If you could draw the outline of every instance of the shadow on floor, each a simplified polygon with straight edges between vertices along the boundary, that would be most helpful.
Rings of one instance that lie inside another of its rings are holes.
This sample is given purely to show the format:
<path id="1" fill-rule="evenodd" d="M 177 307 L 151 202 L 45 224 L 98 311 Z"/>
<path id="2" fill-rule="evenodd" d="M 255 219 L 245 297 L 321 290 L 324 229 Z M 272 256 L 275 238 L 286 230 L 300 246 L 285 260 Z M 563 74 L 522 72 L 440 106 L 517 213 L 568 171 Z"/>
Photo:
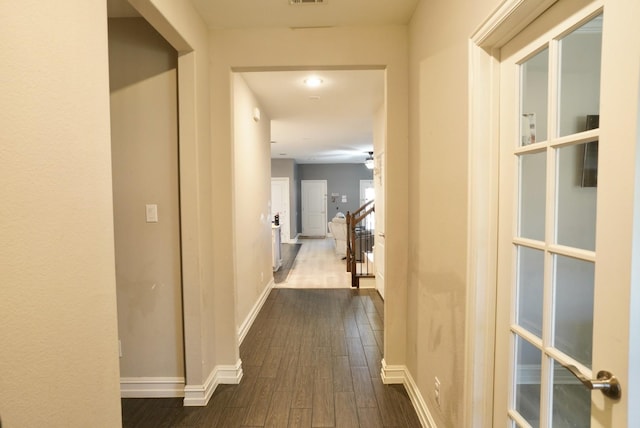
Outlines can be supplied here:
<path id="1" fill-rule="evenodd" d="M 289 273 L 293 266 L 296 257 L 302 245 L 300 242 L 295 244 L 281 244 L 282 265 L 278 271 L 274 272 L 274 280 L 275 284 L 284 282 L 287 278 Z"/>

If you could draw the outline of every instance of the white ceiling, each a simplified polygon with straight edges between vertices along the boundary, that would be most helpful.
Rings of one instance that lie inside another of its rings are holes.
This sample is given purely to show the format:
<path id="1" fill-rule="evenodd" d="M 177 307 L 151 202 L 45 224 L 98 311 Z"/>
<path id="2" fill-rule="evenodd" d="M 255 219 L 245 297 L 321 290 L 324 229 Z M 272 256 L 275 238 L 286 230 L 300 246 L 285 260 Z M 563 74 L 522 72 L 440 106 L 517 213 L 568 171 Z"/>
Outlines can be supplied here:
<path id="1" fill-rule="evenodd" d="M 323 78 L 323 86 L 313 90 L 304 86 L 303 81 L 312 72 L 292 71 L 246 72 L 241 74 L 258 99 L 264 111 L 272 120 L 272 158 L 293 158 L 299 163 L 363 163 L 368 151 L 373 151 L 373 113 L 384 101 L 384 70 L 356 70 L 352 71 L 318 70 L 313 73 Z M 407 24 L 419 0 L 324 0 L 325 4 L 309 4 L 291 5 L 289 0 L 191 0 L 209 26 L 216 29 L 229 28 L 274 27 L 321 27 Z M 108 0 L 109 16 L 135 16 L 133 9 L 126 0 Z"/>
<path id="2" fill-rule="evenodd" d="M 374 113 L 382 105 L 384 98 L 384 70 L 330 71 L 281 71 L 240 73 L 258 99 L 264 111 L 271 119 L 271 148 L 272 158 L 293 158 L 299 163 L 359 163 L 364 161 L 368 152 L 373 150 L 372 134 Z M 304 80 L 312 74 L 322 78 L 322 85 L 316 88 L 309 88 L 304 85 Z"/>

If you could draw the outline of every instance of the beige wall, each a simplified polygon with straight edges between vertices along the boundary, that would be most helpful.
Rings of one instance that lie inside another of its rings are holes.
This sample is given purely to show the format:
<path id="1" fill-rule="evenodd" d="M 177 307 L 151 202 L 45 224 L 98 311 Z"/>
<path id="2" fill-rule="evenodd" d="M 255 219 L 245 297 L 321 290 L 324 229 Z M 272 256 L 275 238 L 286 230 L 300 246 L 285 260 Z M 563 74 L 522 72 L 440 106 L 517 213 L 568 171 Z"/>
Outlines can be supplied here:
<path id="1" fill-rule="evenodd" d="M 462 426 L 464 382 L 467 224 L 468 86 L 468 45 L 470 35 L 498 4 L 499 0 L 485 0 L 471 3 L 463 0 L 420 1 L 410 25 L 410 142 L 409 146 L 410 200 L 409 280 L 407 318 L 407 365 L 428 407 L 438 426 Z M 433 391 L 436 375 L 441 383 L 441 408 L 435 403 Z"/>
<path id="2" fill-rule="evenodd" d="M 112 154 L 116 264 L 119 336 L 122 343 L 121 377 L 147 377 L 184 378 L 184 355 L 183 351 L 178 176 L 177 81 L 177 53 L 144 19 L 140 18 L 109 19 L 109 42 Z M 158 208 L 158 223 L 147 223 L 145 217 L 145 204 L 156 204 Z"/>
<path id="3" fill-rule="evenodd" d="M 5 2 L 0 3 L 0 47 L 3 58 L 1 90 L 0 184 L 0 301 L 2 350 L 0 354 L 0 415 L 4 427 L 115 427 L 121 424 L 120 412 L 110 153 L 106 2 L 78 0 L 50 3 L 27 0 L 19 3 Z"/>
<path id="4" fill-rule="evenodd" d="M 233 73 L 233 152 L 234 178 L 233 182 L 234 192 L 234 233 L 235 249 L 237 309 L 236 328 L 240 328 L 246 321 L 260 297 L 273 278 L 271 252 L 271 179 L 270 138 L 271 128 L 269 115 L 261 107 L 241 75 Z M 253 119 L 253 108 L 257 108 L 262 112 L 259 122 Z"/>
<path id="5" fill-rule="evenodd" d="M 210 47 L 211 60 L 212 144 L 215 149 L 215 170 L 214 183 L 221 188 L 217 203 L 226 204 L 228 196 L 224 187 L 232 180 L 234 172 L 230 166 L 232 137 L 231 124 L 231 69 L 261 69 L 331 67 L 343 68 L 374 67 L 386 67 L 387 113 L 387 163 L 390 173 L 387 179 L 387 218 L 394 218 L 386 225 L 387 265 L 387 294 L 385 320 L 386 327 L 385 358 L 389 364 L 404 364 L 405 346 L 405 335 L 407 228 L 407 115 L 407 29 L 403 26 L 384 27 L 332 28 L 299 30 L 283 29 L 215 30 L 211 32 Z M 234 295 L 233 282 L 220 284 L 219 292 Z M 230 237 L 222 234 L 221 238 L 224 243 Z M 221 313 L 228 322 L 232 317 Z"/>

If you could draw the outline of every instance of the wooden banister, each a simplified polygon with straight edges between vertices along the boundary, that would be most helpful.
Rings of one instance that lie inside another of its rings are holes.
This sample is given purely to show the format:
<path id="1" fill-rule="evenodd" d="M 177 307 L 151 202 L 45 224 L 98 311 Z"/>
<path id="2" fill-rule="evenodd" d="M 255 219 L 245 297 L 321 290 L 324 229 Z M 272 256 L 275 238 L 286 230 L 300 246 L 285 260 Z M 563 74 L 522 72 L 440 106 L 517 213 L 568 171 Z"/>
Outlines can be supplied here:
<path id="1" fill-rule="evenodd" d="M 375 206 L 374 206 L 370 208 L 361 215 L 357 217 L 353 217 L 353 224 L 354 226 L 359 223 L 363 220 L 370 214 L 374 212 L 375 212 Z"/>
<path id="2" fill-rule="evenodd" d="M 374 203 L 374 200 L 372 200 L 365 202 L 365 203 L 355 211 L 352 214 L 352 216 L 358 214 L 364 210 L 365 208 Z"/>
<path id="3" fill-rule="evenodd" d="M 365 264 L 369 266 L 368 260 L 365 260 L 363 248 L 373 244 L 373 231 L 367 231 L 366 226 L 358 236 L 357 230 L 360 223 L 375 212 L 375 207 L 374 200 L 370 200 L 352 213 L 346 212 L 347 234 L 346 270 L 351 273 L 352 279 L 352 287 L 359 287 L 359 279 L 362 277 L 374 277 L 373 272 L 369 272 L 368 267 L 365 273 L 361 266 Z M 357 271 L 357 264 L 359 261 L 361 264 L 360 272 Z M 359 255 L 354 254 L 359 246 Z M 356 240 L 358 240 L 360 245 L 356 245 Z M 359 257 L 364 260 L 358 260 Z"/>

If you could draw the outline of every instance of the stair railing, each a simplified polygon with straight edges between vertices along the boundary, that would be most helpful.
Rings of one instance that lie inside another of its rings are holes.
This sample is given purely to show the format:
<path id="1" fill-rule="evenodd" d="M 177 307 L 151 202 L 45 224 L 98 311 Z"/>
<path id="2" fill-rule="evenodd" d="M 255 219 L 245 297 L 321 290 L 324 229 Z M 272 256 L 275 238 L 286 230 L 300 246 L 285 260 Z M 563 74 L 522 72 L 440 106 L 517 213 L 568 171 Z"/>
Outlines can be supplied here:
<path id="1" fill-rule="evenodd" d="M 359 288 L 359 282 L 360 278 L 371 278 L 375 277 L 373 262 L 373 253 L 375 221 L 374 215 L 375 211 L 375 207 L 374 200 L 370 200 L 352 213 L 348 212 L 346 216 L 347 228 L 347 245 L 346 264 L 347 272 L 351 272 L 352 283 L 352 287 Z"/>

